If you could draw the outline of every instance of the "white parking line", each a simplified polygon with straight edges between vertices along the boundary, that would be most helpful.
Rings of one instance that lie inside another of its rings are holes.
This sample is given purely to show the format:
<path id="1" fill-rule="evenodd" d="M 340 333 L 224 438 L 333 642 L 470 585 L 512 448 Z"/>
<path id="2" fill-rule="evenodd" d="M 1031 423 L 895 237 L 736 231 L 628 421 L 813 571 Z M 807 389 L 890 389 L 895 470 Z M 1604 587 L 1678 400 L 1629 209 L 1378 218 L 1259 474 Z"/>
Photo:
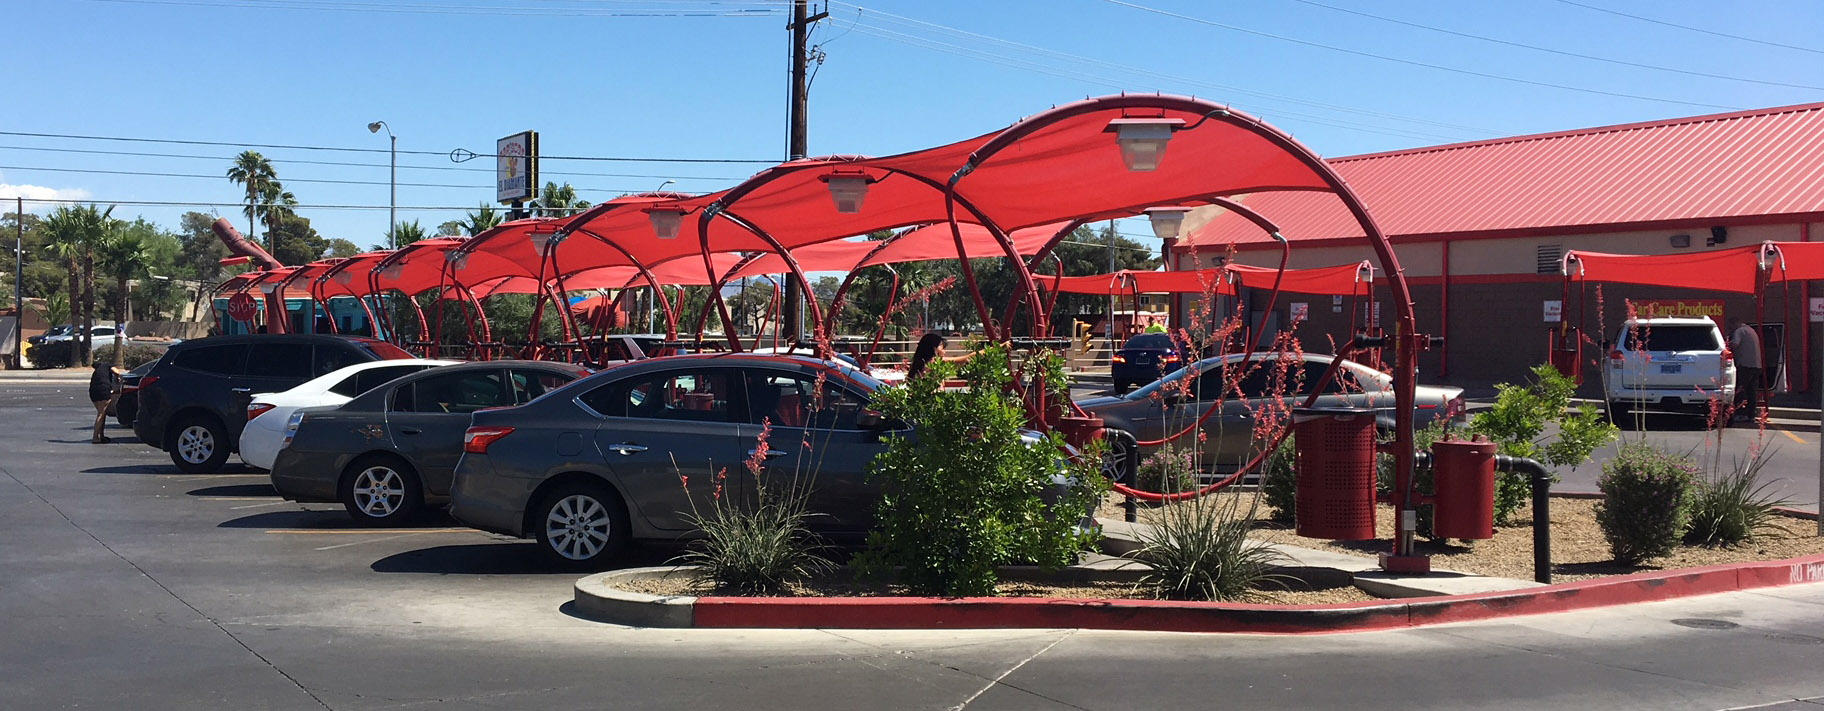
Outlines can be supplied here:
<path id="1" fill-rule="evenodd" d="M 417 535 L 421 535 L 418 533 L 406 533 L 404 534 L 396 535 L 353 542 L 314 548 L 317 551 L 324 551 L 372 543 L 398 539 Z"/>
<path id="2" fill-rule="evenodd" d="M 230 510 L 238 510 L 263 507 L 277 505 L 281 505 L 288 502 L 281 500 L 271 501 L 263 503 L 230 507 Z"/>

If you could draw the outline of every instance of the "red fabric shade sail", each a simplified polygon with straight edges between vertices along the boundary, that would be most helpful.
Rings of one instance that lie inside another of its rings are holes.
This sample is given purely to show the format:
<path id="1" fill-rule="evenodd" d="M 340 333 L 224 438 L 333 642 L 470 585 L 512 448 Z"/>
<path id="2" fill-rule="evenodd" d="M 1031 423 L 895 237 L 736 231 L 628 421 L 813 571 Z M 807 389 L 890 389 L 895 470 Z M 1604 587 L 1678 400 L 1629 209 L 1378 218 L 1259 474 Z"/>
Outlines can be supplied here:
<path id="1" fill-rule="evenodd" d="M 1282 291 L 1295 293 L 1323 295 L 1350 295 L 1366 292 L 1372 280 L 1373 268 L 1368 261 L 1358 263 L 1303 269 L 1287 269 L 1281 277 L 1278 268 L 1234 264 L 1226 265 L 1225 269 L 1235 276 L 1237 284 L 1241 287 L 1271 289 L 1277 283 Z"/>
<path id="2" fill-rule="evenodd" d="M 1767 259 L 1768 281 L 1775 282 L 1806 281 L 1824 279 L 1824 242 L 1771 242 L 1766 244 L 1772 247 Z"/>
<path id="3" fill-rule="evenodd" d="M 1567 279 L 1576 280 L 1663 286 L 1742 293 L 1752 293 L 1756 290 L 1761 244 L 1704 252 L 1656 255 L 1627 255 L 1577 251 L 1567 252 L 1563 257 Z"/>
<path id="4" fill-rule="evenodd" d="M 1281 278 L 1278 269 L 1234 264 L 1218 268 L 1193 271 L 1122 271 L 1110 274 L 1069 277 L 1059 280 L 1058 291 L 1070 293 L 1101 294 L 1148 293 L 1203 293 L 1207 290 L 1226 295 L 1236 294 L 1236 286 L 1271 289 L 1278 278 L 1281 291 L 1326 295 L 1352 295 L 1366 290 L 1372 271 L 1367 262 L 1306 269 L 1288 269 Z M 1053 280 L 1040 277 L 1041 287 L 1052 288 Z"/>

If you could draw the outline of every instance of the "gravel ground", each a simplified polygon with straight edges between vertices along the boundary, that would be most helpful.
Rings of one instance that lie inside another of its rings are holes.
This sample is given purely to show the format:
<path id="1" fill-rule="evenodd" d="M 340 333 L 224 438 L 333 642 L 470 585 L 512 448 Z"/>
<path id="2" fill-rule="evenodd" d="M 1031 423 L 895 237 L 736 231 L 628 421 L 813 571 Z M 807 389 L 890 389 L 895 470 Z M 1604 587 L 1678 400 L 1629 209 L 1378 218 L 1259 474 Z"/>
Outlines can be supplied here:
<path id="1" fill-rule="evenodd" d="M 1594 517 L 1595 499 L 1553 497 L 1551 534 L 1554 583 L 1640 572 L 1781 559 L 1824 553 L 1824 538 L 1816 537 L 1814 521 L 1795 517 L 1782 517 L 1778 522 L 1786 531 L 1767 530 L 1751 542 L 1735 547 L 1681 546 L 1672 554 L 1633 568 L 1615 563 Z M 1494 539 L 1440 543 L 1418 539 L 1416 551 L 1431 555 L 1433 567 L 1483 575 L 1528 580 L 1533 579 L 1531 507 L 1523 509 L 1517 527 L 1497 528 Z M 1258 537 L 1263 540 L 1371 557 L 1390 549 L 1394 518 L 1391 505 L 1377 506 L 1377 539 L 1369 541 L 1330 541 L 1298 537 L 1293 531 L 1266 523 L 1258 524 Z M 1122 515 L 1118 497 L 1108 499 L 1097 515 L 1119 519 Z M 1226 495 L 1253 497 L 1249 491 Z M 1145 522 L 1147 513 L 1143 507 L 1139 519 Z"/>

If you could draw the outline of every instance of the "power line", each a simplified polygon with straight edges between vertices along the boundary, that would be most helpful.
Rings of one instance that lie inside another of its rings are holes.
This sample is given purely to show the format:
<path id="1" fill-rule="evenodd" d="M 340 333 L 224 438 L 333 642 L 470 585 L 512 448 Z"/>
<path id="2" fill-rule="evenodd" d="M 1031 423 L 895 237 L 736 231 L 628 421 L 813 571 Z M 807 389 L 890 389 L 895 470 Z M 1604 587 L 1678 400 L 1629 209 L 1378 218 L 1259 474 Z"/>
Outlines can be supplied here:
<path id="1" fill-rule="evenodd" d="M 0 131 L 0 135 L 42 138 L 109 141 L 234 147 L 367 153 L 390 153 L 390 149 L 255 143 L 133 137 L 101 136 L 9 131 Z M 555 156 L 540 156 L 540 161 L 551 160 L 664 163 L 744 163 L 773 165 L 778 161 L 758 159 L 660 158 L 637 157 Z M 450 154 L 442 151 L 400 150 L 399 154 L 445 156 Z M 473 158 L 496 157 L 496 154 L 468 153 Z"/>
<path id="2" fill-rule="evenodd" d="M 1406 65 L 1483 78 L 1541 87 L 1591 94 L 1713 109 L 1736 110 L 1740 107 L 1634 94 L 1534 80 L 1401 58 L 1300 39 L 1222 23 L 1203 18 L 1165 10 L 1122 0 L 1103 0 L 1108 3 L 1146 12 L 1273 40 Z"/>
<path id="3" fill-rule="evenodd" d="M 222 175 L 93 169 L 85 169 L 0 165 L 0 170 L 13 170 L 150 177 L 164 177 L 195 179 L 226 180 Z M 284 183 L 296 183 L 366 185 L 382 186 L 395 184 L 388 181 L 374 181 L 291 178 L 279 182 Z M 440 188 L 477 190 L 489 188 L 484 184 L 454 184 L 408 183 L 395 183 L 401 187 Z M 641 189 L 610 189 L 572 186 L 574 190 L 604 193 L 620 193 L 625 194 L 641 192 Z"/>
<path id="4" fill-rule="evenodd" d="M 91 198 L 41 198 L 23 197 L 25 203 L 70 204 L 97 204 L 142 206 L 197 207 L 244 209 L 247 204 L 236 202 L 119 200 Z M 313 204 L 286 205 L 286 209 L 339 210 L 373 210 L 384 211 L 389 209 L 390 205 Z M 463 211 L 474 210 L 474 206 L 402 206 L 396 209 L 404 211 Z"/>
<path id="5" fill-rule="evenodd" d="M 1773 86 L 1824 91 L 1824 87 L 1709 73 L 1586 54 L 1512 41 L 1413 22 L 1327 4 L 1316 0 L 1290 0 L 1298 3 L 1375 20 L 1458 37 L 1551 54 L 1630 67 L 1715 79 Z"/>
<path id="6" fill-rule="evenodd" d="M 1557 0 L 1562 3 L 1585 9 L 1654 24 L 1756 44 L 1820 54 L 1824 54 L 1824 50 L 1808 47 L 1786 44 L 1744 36 L 1730 34 L 1704 28 L 1679 24 L 1623 12 L 1569 0 Z"/>
<path id="7" fill-rule="evenodd" d="M 62 153 L 191 159 L 231 162 L 233 157 L 205 155 L 102 150 L 53 147 L 0 145 L 0 150 L 17 150 Z M 688 176 L 661 174 L 628 174 L 567 171 L 560 172 L 542 171 L 543 176 L 571 176 L 697 180 L 737 181 L 744 179 L 728 176 Z M 326 161 L 285 158 L 276 159 L 274 163 L 313 165 L 384 168 L 385 164 L 338 161 Z M 494 173 L 493 168 L 473 168 L 454 166 L 428 166 L 400 165 L 401 169 L 460 172 Z"/>
<path id="8" fill-rule="evenodd" d="M 598 17 L 762 17 L 780 14 L 778 10 L 769 8 L 737 9 L 677 10 L 671 9 L 596 10 L 574 7 L 441 5 L 347 2 L 336 2 L 324 0 L 265 0 L 257 5 L 231 0 L 90 0 L 123 4 L 260 9 L 303 10 L 406 14 Z"/>

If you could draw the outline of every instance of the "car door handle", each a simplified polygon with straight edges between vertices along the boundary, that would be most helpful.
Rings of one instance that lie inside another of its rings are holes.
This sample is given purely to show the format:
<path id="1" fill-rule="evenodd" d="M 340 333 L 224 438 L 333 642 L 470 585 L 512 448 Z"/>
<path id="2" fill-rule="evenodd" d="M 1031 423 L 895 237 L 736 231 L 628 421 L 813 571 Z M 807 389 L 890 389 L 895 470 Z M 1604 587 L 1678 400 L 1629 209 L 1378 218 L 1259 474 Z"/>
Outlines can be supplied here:
<path id="1" fill-rule="evenodd" d="M 401 434 L 410 435 L 415 435 L 422 434 L 422 429 L 413 427 L 402 427 L 400 430 Z"/>
<path id="2" fill-rule="evenodd" d="M 763 455 L 766 459 L 770 459 L 786 455 L 787 451 L 769 449 Z M 747 456 L 752 457 L 760 455 L 760 450 L 756 449 L 751 449 L 747 451 Z"/>
<path id="3" fill-rule="evenodd" d="M 232 388 L 231 392 L 242 394 L 246 394 L 251 392 L 251 388 Z"/>
<path id="4" fill-rule="evenodd" d="M 648 447 L 632 443 L 618 443 L 605 446 L 608 450 L 613 451 L 624 456 L 628 456 L 634 453 L 639 452 L 647 451 Z"/>

